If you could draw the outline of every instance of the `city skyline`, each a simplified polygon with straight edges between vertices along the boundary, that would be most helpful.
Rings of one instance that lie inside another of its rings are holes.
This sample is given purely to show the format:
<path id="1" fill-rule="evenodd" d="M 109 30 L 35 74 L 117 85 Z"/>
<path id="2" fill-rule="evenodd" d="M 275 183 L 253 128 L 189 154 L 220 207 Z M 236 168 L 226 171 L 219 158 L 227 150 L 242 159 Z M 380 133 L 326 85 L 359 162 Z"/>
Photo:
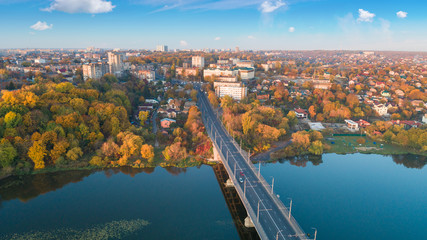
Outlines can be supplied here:
<path id="1" fill-rule="evenodd" d="M 5 35 L 0 40 L 0 48 L 84 48 L 88 46 L 103 48 L 152 49 L 161 44 L 167 45 L 171 49 L 229 49 L 238 46 L 243 50 L 313 50 L 317 49 L 328 50 L 384 50 L 407 51 L 427 51 L 427 31 L 422 30 L 427 19 L 422 12 L 423 6 L 427 4 L 413 1 L 390 1 L 386 4 L 367 1 L 350 1 L 343 3 L 336 0 L 311 1 L 255 0 L 246 1 L 224 0 L 217 1 L 205 0 L 200 1 L 190 0 L 173 1 L 169 0 L 156 1 L 152 0 L 75 0 L 67 1 L 61 0 L 19 1 L 0 0 L 0 31 Z"/>

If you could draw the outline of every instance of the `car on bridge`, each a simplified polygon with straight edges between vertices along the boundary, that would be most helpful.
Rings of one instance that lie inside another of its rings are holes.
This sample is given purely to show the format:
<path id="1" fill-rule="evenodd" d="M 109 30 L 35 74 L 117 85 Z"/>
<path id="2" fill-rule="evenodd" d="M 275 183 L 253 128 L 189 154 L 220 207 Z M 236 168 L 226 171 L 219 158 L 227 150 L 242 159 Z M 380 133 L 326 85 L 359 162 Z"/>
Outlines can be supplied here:
<path id="1" fill-rule="evenodd" d="M 239 177 L 239 182 L 242 183 L 244 182 L 244 179 L 241 177 Z"/>

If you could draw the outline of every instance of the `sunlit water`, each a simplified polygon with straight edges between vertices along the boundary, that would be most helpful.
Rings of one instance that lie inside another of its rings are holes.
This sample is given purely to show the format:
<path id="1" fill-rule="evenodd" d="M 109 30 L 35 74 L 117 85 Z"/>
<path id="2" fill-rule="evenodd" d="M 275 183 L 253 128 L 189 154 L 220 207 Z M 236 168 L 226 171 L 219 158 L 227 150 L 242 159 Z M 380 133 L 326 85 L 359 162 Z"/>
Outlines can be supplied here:
<path id="1" fill-rule="evenodd" d="M 7 179 L 0 182 L 0 239 L 83 239 L 92 237 L 102 239 L 239 239 L 238 234 L 212 168 L 208 166 L 197 168 L 179 169 L 175 168 L 167 169 L 162 168 L 138 170 L 133 169 L 111 170 L 94 172 L 84 171 L 72 171 Z M 318 240 L 340 239 L 425 239 L 427 226 L 427 184 L 426 159 L 408 156 L 400 157 L 355 154 L 347 155 L 325 154 L 322 159 L 296 160 L 265 164 L 261 166 L 261 172 L 267 181 L 271 183 L 273 175 L 275 180 L 274 190 L 286 205 L 290 205 L 288 197 L 293 199 L 292 213 L 307 233 L 314 233 L 312 227 L 318 228 Z"/>

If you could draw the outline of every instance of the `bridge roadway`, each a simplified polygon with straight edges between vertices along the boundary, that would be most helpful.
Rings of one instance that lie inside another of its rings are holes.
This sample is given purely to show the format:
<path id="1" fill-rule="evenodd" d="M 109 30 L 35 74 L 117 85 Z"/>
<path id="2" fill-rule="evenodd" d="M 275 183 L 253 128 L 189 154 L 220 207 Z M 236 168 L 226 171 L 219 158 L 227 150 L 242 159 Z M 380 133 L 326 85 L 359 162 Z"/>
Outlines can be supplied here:
<path id="1" fill-rule="evenodd" d="M 251 162 L 249 154 L 242 150 L 225 129 L 223 125 L 219 120 L 207 98 L 203 92 L 199 91 L 198 98 L 198 105 L 202 113 L 202 117 L 208 133 L 220 156 L 229 176 L 233 182 L 238 193 L 261 239 L 308 240 L 307 236 L 302 230 L 294 218 L 290 216 L 288 210 L 273 192 L 272 189 Z M 243 184 L 238 180 L 241 176 L 244 180 Z"/>

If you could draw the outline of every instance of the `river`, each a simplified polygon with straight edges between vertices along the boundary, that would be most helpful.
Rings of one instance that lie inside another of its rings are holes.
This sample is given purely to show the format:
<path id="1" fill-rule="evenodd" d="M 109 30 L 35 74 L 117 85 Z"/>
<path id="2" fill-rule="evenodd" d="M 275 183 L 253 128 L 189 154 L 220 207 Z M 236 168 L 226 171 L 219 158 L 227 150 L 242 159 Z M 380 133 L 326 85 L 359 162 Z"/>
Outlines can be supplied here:
<path id="1" fill-rule="evenodd" d="M 8 178 L 0 181 L 0 239 L 73 239 L 110 237 L 112 239 L 235 239 L 244 238 L 233 214 L 230 197 L 217 181 L 218 169 L 207 166 L 182 169 L 176 168 L 134 169 L 126 168 L 101 171 L 69 171 Z M 318 240 L 341 239 L 424 239 L 427 226 L 427 177 L 425 157 L 407 156 L 388 156 L 355 154 L 347 155 L 326 154 L 319 158 L 285 160 L 274 163 L 266 163 L 261 166 L 261 173 L 268 182 L 275 180 L 274 189 L 285 204 L 289 205 L 289 198 L 293 199 L 292 213 L 306 232 L 313 234 L 313 228 L 318 228 Z"/>

